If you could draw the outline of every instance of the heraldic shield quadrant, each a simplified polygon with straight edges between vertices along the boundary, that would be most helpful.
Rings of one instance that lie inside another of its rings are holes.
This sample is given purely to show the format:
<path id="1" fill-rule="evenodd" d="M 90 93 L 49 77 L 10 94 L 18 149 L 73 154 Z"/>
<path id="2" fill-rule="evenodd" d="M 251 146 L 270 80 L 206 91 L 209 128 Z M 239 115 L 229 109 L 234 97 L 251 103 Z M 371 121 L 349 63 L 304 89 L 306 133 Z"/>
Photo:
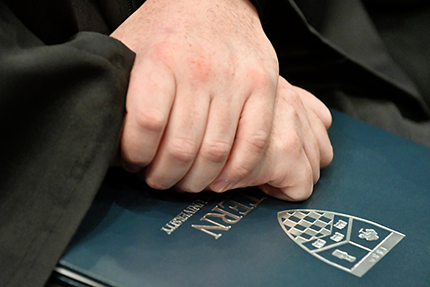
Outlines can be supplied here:
<path id="1" fill-rule="evenodd" d="M 318 210 L 302 209 L 282 211 L 278 213 L 278 220 L 280 225 L 290 238 L 301 247 L 314 256 L 329 264 L 352 274 L 356 276 L 361 277 L 389 252 L 398 243 L 403 239 L 404 235 L 400 233 L 373 222 L 352 216 L 338 213 Z"/>

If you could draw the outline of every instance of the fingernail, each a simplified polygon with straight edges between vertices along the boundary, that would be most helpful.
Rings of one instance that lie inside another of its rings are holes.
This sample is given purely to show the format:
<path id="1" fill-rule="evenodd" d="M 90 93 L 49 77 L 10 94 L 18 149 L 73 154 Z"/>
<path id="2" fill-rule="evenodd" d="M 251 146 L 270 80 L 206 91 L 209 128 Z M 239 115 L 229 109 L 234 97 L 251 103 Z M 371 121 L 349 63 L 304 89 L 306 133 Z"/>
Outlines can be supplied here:
<path id="1" fill-rule="evenodd" d="M 227 190 L 230 185 L 230 181 L 226 179 L 222 180 L 218 180 L 214 182 L 211 186 L 211 189 L 216 192 L 223 192 Z"/>

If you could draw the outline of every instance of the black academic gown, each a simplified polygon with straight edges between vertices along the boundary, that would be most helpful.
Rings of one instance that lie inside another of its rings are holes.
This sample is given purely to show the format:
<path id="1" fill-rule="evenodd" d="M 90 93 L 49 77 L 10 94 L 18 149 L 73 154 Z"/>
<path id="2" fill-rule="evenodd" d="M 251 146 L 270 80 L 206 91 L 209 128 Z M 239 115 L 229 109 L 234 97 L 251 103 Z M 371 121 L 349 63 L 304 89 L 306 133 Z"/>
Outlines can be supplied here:
<path id="1" fill-rule="evenodd" d="M 291 83 L 308 89 L 330 106 L 357 118 L 430 147 L 430 82 L 428 78 L 430 71 L 430 3 L 426 1 L 411 1 L 399 0 L 395 1 L 373 0 L 364 2 L 357 0 L 323 0 L 319 1 L 305 0 L 266 1 L 264 20 L 267 33 L 277 51 L 280 64 L 280 73 Z"/>
<path id="2" fill-rule="evenodd" d="M 75 17 L 76 9 L 67 1 L 14 1 L 0 1 L 0 151 L 1 155 L 0 176 L 0 286 L 43 286 L 89 207 L 104 176 L 116 149 L 124 113 L 124 103 L 130 71 L 135 55 L 118 41 L 101 33 L 85 32 L 77 34 L 85 19 Z M 106 21 L 100 21 L 96 29 L 109 31 Z"/>
<path id="3" fill-rule="evenodd" d="M 134 54 L 119 42 L 106 36 L 141 4 L 133 1 L 71 0 L 1 0 L 0 5 L 0 149 L 1 155 L 0 178 L 0 286 L 43 286 L 60 256 L 92 202 L 116 149 L 124 111 L 124 100 Z M 326 0 L 315 1 L 295 0 L 259 1 L 264 27 L 278 54 L 282 74 L 292 83 L 310 90 L 331 106 L 386 129 L 430 146 L 429 100 L 426 82 L 412 75 L 422 75 L 399 53 L 403 48 L 396 41 L 384 17 L 389 18 L 374 4 L 368 4 L 367 11 L 360 1 Z M 423 58 L 420 63 L 430 62 L 426 53 L 415 53 L 410 56 L 414 62 L 418 54 Z M 428 4 L 416 1 L 422 11 L 430 11 Z M 422 27 L 415 30 L 428 36 Z M 401 1 L 396 1 L 397 5 L 406 5 Z M 428 65 L 420 68 L 428 72 Z M 388 5 L 381 0 L 373 2 Z M 410 19 L 416 19 L 413 10 Z"/>

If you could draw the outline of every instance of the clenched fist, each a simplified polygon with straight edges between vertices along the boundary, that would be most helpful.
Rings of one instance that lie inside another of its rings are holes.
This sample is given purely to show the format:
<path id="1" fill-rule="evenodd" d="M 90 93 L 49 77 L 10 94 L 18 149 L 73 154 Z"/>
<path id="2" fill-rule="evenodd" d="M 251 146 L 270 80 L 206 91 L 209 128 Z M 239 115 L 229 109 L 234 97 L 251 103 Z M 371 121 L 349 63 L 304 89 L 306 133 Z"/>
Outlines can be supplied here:
<path id="1" fill-rule="evenodd" d="M 228 169 L 235 169 L 248 173 L 261 164 L 262 158 L 267 151 L 272 129 L 274 105 L 279 73 L 276 54 L 262 27 L 255 7 L 247 0 L 148 0 L 111 35 L 123 42 L 137 54 L 131 75 L 126 104 L 126 114 L 121 141 L 122 165 L 129 171 L 138 173 L 155 189 L 166 189 L 176 185 L 185 191 L 198 192 L 210 185 L 220 174 L 228 159 Z"/>
<path id="2" fill-rule="evenodd" d="M 251 186 L 257 186 L 269 195 L 285 200 L 294 201 L 304 200 L 311 195 L 314 185 L 320 177 L 320 168 L 327 166 L 333 159 L 333 150 L 327 132 L 332 120 L 331 115 L 326 106 L 313 95 L 302 89 L 291 85 L 280 76 L 278 87 L 274 113 L 274 117 L 270 139 L 266 149 L 260 160 L 253 170 L 247 170 L 235 164 L 235 158 L 230 158 L 219 177 L 209 186 L 212 190 L 220 192 L 230 189 Z"/>

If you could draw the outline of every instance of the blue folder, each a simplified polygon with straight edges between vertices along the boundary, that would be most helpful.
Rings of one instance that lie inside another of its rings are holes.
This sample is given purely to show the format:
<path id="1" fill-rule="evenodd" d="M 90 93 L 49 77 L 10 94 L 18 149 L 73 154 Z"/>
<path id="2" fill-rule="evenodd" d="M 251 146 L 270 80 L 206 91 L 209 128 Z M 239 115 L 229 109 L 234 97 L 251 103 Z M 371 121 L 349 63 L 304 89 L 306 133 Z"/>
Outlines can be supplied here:
<path id="1" fill-rule="evenodd" d="M 335 154 L 332 164 L 324 169 L 310 199 L 299 203 L 285 202 L 268 197 L 256 189 L 248 188 L 221 194 L 206 193 L 189 195 L 177 194 L 171 191 L 154 191 L 133 176 L 119 169 L 112 169 L 107 176 L 92 207 L 56 269 L 58 278 L 75 286 L 319 286 L 430 286 L 430 149 L 381 130 L 337 112 L 333 110 L 333 124 L 329 131 Z"/>

